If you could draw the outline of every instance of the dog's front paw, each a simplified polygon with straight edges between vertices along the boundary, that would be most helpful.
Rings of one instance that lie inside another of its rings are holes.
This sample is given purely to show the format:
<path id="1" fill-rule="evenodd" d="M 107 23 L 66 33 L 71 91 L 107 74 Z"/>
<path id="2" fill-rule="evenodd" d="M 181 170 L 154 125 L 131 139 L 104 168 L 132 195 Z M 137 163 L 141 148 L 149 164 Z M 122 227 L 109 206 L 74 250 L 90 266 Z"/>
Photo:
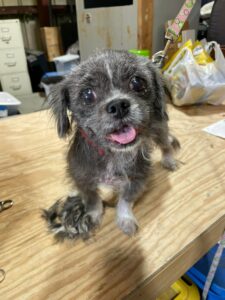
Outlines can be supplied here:
<path id="1" fill-rule="evenodd" d="M 93 211 L 87 212 L 80 196 L 74 196 L 66 198 L 65 202 L 61 201 L 57 201 L 49 210 L 44 210 L 42 216 L 47 220 L 50 231 L 53 232 L 57 240 L 62 241 L 66 239 L 76 239 L 80 238 L 84 239 L 88 239 L 96 228 L 100 224 L 102 216 L 102 212 Z"/>
<path id="2" fill-rule="evenodd" d="M 178 168 L 178 163 L 174 158 L 173 156 L 169 155 L 165 155 L 162 159 L 161 163 L 163 167 L 171 171 L 176 171 Z"/>
<path id="3" fill-rule="evenodd" d="M 99 226 L 101 223 L 103 215 L 103 209 L 94 209 L 96 210 L 91 210 L 86 213 L 86 215 L 90 217 L 91 220 L 95 227 Z"/>
<path id="4" fill-rule="evenodd" d="M 125 234 L 130 236 L 134 235 L 137 231 L 138 227 L 138 224 L 136 219 L 132 211 L 132 203 L 130 203 L 122 199 L 121 198 L 118 202 L 117 209 L 117 219 L 116 221 L 118 226 Z"/>
<path id="5" fill-rule="evenodd" d="M 137 231 L 138 230 L 138 226 L 136 221 L 135 218 L 125 217 L 121 218 L 118 218 L 117 220 L 117 224 L 120 229 L 127 235 L 129 236 L 133 236 Z"/>

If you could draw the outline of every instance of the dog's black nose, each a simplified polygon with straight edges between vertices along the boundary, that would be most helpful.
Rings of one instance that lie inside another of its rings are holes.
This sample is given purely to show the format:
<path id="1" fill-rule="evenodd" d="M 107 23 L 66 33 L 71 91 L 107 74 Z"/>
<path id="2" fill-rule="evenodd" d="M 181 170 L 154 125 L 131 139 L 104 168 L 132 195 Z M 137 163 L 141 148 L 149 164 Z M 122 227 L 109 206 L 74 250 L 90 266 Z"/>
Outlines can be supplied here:
<path id="1" fill-rule="evenodd" d="M 129 113 L 130 103 L 128 100 L 124 99 L 120 99 L 118 100 L 114 100 L 109 103 L 106 107 L 106 111 L 110 114 L 117 118 L 122 118 L 128 114 Z"/>

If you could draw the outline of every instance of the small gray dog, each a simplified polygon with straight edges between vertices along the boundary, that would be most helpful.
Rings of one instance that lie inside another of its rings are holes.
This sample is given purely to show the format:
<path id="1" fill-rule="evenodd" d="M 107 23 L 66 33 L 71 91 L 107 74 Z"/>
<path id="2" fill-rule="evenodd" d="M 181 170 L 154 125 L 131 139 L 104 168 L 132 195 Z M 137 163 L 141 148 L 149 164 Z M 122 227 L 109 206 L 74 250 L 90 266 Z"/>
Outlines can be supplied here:
<path id="1" fill-rule="evenodd" d="M 69 134 L 73 135 L 68 153 L 68 171 L 70 176 L 74 181 L 80 192 L 79 196 L 68 196 L 65 202 L 58 201 L 48 210 L 44 210 L 44 216 L 47 220 L 50 228 L 60 239 L 68 238 L 73 239 L 79 237 L 86 238 L 101 222 L 103 214 L 103 203 L 98 193 L 99 184 L 104 183 L 112 186 L 118 194 L 117 214 L 116 219 L 118 226 L 125 234 L 133 235 L 138 228 L 136 219 L 132 211 L 133 204 L 143 192 L 150 172 L 151 162 L 150 157 L 152 141 L 159 146 L 162 152 L 162 165 L 171 170 L 175 170 L 177 166 L 172 152 L 180 147 L 178 140 L 173 136 L 169 134 L 168 125 L 168 117 L 166 111 L 166 86 L 159 72 L 147 58 L 136 56 L 124 51 L 105 50 L 93 56 L 88 60 L 82 63 L 58 85 L 50 103 L 57 122 L 58 133 L 61 138 Z M 77 124 L 75 130 L 73 123 Z"/>

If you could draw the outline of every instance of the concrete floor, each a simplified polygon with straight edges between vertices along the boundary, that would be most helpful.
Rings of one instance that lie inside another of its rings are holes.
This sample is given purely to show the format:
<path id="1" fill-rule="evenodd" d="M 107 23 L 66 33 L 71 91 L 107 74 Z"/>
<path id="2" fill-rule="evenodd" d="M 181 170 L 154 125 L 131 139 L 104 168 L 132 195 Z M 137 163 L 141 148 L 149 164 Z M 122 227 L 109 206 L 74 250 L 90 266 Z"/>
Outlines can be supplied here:
<path id="1" fill-rule="evenodd" d="M 17 99 L 21 101 L 21 104 L 18 108 L 18 109 L 21 114 L 25 114 L 34 112 L 42 110 L 49 108 L 48 107 L 47 101 L 45 96 L 44 93 L 34 93 L 32 94 L 26 95 L 16 96 Z"/>

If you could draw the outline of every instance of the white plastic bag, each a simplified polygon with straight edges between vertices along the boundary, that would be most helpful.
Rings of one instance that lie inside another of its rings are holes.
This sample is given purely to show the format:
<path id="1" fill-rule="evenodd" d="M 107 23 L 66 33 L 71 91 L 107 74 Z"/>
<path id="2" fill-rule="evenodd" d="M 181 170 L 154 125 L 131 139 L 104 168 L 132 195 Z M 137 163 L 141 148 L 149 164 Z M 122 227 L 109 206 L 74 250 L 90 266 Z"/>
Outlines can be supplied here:
<path id="1" fill-rule="evenodd" d="M 188 105 L 202 103 L 208 103 L 216 105 L 221 104 L 225 99 L 225 59 L 219 45 L 215 42 L 211 42 L 206 45 L 206 51 L 209 53 L 213 47 L 215 54 L 215 61 L 200 66 L 196 61 L 191 50 L 188 48 L 184 48 L 172 62 L 164 74 L 168 82 L 171 92 L 174 104 L 178 106 Z"/>

